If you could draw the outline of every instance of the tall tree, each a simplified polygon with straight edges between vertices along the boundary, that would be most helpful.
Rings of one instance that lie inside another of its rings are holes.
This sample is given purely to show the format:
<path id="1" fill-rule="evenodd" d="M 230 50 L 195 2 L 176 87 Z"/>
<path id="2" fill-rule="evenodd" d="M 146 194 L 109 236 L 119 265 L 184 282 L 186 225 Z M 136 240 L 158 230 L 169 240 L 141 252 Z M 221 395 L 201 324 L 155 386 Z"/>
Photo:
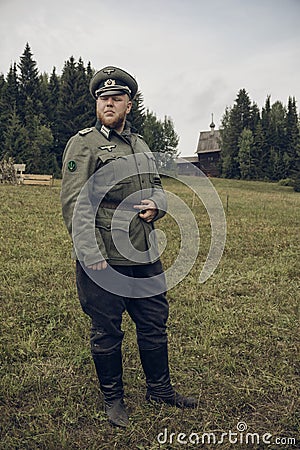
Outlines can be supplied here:
<path id="1" fill-rule="evenodd" d="M 51 74 L 49 81 L 48 88 L 48 99 L 49 97 L 47 112 L 48 123 L 51 130 L 52 135 L 53 139 L 53 143 L 51 149 L 51 154 L 49 163 L 49 167 L 51 171 L 56 177 L 60 176 L 61 157 L 61 153 L 59 141 L 59 117 L 57 105 L 60 94 L 60 82 L 59 78 L 56 73 L 56 68 L 54 67 Z"/>
<path id="2" fill-rule="evenodd" d="M 16 109 L 17 113 L 19 110 L 19 87 L 16 62 L 12 66 L 11 64 L 6 80 L 6 84 L 4 92 L 4 99 L 6 107 L 7 112 L 10 113 L 14 111 Z"/>
<path id="3" fill-rule="evenodd" d="M 58 106 L 59 124 L 58 133 L 61 153 L 64 148 L 69 138 L 79 129 L 76 114 L 74 110 L 74 105 L 77 99 L 76 84 L 77 75 L 76 72 L 76 63 L 73 55 L 65 64 L 62 73 L 60 85 L 60 94 Z"/>
<path id="4" fill-rule="evenodd" d="M 13 113 L 17 114 L 18 110 L 19 89 L 17 75 L 17 71 L 16 64 L 11 65 L 8 73 L 6 79 L 1 74 L 0 85 L 0 140 L 3 144 L 4 138 L 4 133 L 8 126 L 9 126 L 9 122 Z"/>
<path id="5" fill-rule="evenodd" d="M 144 131 L 145 113 L 145 108 L 143 102 L 143 96 L 142 94 L 139 90 L 133 100 L 133 103 L 131 111 L 129 115 L 128 114 L 128 119 L 131 123 L 134 128 L 139 134 L 143 135 Z"/>
<path id="6" fill-rule="evenodd" d="M 156 115 L 148 110 L 146 112 L 144 124 L 144 137 L 149 147 L 155 155 L 158 169 L 168 170 L 172 170 L 174 160 L 177 155 L 179 138 L 174 129 L 174 125 L 171 119 L 167 117 L 165 117 L 163 122 L 157 119 Z"/>
<path id="7" fill-rule="evenodd" d="M 28 115 L 27 108 L 31 109 L 33 104 L 34 106 L 35 115 L 39 115 L 41 108 L 40 93 L 40 89 L 39 74 L 36 61 L 33 59 L 33 55 L 30 48 L 29 44 L 27 42 L 24 52 L 20 58 L 20 62 L 17 67 L 20 69 L 19 84 L 19 113 L 22 124 L 26 124 L 26 115 Z M 29 118 L 31 115 L 29 112 Z"/>
<path id="8" fill-rule="evenodd" d="M 262 108 L 262 126 L 264 137 L 264 147 L 262 156 L 261 167 L 262 172 L 265 178 L 269 179 L 272 175 L 273 171 L 271 169 L 270 164 L 270 160 L 272 144 L 271 116 L 271 108 L 270 97 L 268 95 L 265 103 L 265 107 Z"/>
<path id="9" fill-rule="evenodd" d="M 148 110 L 146 112 L 144 123 L 144 138 L 152 152 L 160 152 L 162 148 L 163 138 L 163 127 L 161 122 L 159 121 L 154 113 Z"/>
<path id="10" fill-rule="evenodd" d="M 76 111 L 78 118 L 78 123 L 80 123 L 79 130 L 81 126 L 82 127 L 86 127 L 94 125 L 95 121 L 95 102 L 92 97 L 89 91 L 89 78 L 85 69 L 84 64 L 80 57 L 76 67 L 76 90 L 78 95 L 74 107 Z"/>
<path id="11" fill-rule="evenodd" d="M 56 73 L 56 69 L 54 66 L 49 80 L 48 87 L 48 98 L 49 98 L 47 111 L 47 115 L 48 121 L 51 127 L 52 131 L 57 128 L 58 118 L 58 110 L 57 106 L 58 100 L 60 96 L 60 82 L 59 78 Z M 53 134 L 55 135 L 55 131 Z"/>
<path id="12" fill-rule="evenodd" d="M 245 128 L 249 129 L 251 125 L 251 121 L 254 121 L 255 114 L 251 114 L 251 100 L 245 89 L 241 89 L 238 93 L 234 106 L 226 111 L 223 118 L 221 135 L 222 143 L 222 151 L 221 155 L 222 161 L 222 175 L 229 178 L 239 178 L 240 176 L 239 160 L 238 156 L 239 148 L 239 139 L 242 132 Z M 252 111 L 255 112 L 255 108 L 252 108 Z"/>
<path id="13" fill-rule="evenodd" d="M 268 132 L 269 136 L 269 142 L 271 145 L 271 151 L 270 160 L 271 164 L 269 166 L 271 170 L 269 175 L 270 179 L 274 180 L 279 180 L 287 177 L 287 159 L 285 154 L 286 152 L 286 129 L 285 125 L 286 117 L 286 109 L 281 101 L 277 101 L 271 105 L 270 124 L 270 128 Z"/>
<path id="14" fill-rule="evenodd" d="M 30 142 L 29 138 L 28 133 L 25 127 L 21 124 L 17 114 L 16 107 L 10 114 L 7 123 L 6 130 L 4 133 L 4 139 L 0 154 L 0 160 L 6 156 L 14 159 L 15 163 L 26 163 L 26 157 L 27 152 L 30 147 Z"/>
<path id="15" fill-rule="evenodd" d="M 250 108 L 250 113 L 248 129 L 254 131 L 257 126 L 260 121 L 261 123 L 260 111 L 258 106 L 254 101 Z"/>
<path id="16" fill-rule="evenodd" d="M 241 89 L 238 93 L 235 106 L 234 104 L 233 111 L 236 111 L 236 116 L 235 114 L 237 128 L 241 133 L 243 129 L 246 128 L 250 129 L 251 125 L 252 115 L 253 117 L 252 110 L 255 117 L 255 112 L 256 108 L 251 106 L 251 101 L 249 95 L 245 89 Z"/>
<path id="17" fill-rule="evenodd" d="M 41 100 L 41 108 L 39 116 L 40 116 L 41 121 L 45 124 L 49 126 L 48 112 L 49 110 L 50 96 L 48 87 L 49 85 L 49 77 L 47 73 L 44 73 L 39 75 L 40 94 Z"/>
<path id="18" fill-rule="evenodd" d="M 253 142 L 254 148 L 254 153 L 253 158 L 254 156 L 255 175 L 254 178 L 257 179 L 263 179 L 265 174 L 264 173 L 262 165 L 264 148 L 265 144 L 265 140 L 262 126 L 261 119 L 256 125 L 253 133 L 254 143 Z"/>
<path id="19" fill-rule="evenodd" d="M 289 97 L 288 101 L 288 105 L 286 117 L 286 154 L 285 158 L 286 164 L 285 171 L 286 169 L 286 177 L 291 176 L 295 166 L 297 160 L 300 147 L 300 138 L 298 118 L 297 112 L 296 101 L 294 97 L 293 98 Z"/>
<path id="20" fill-rule="evenodd" d="M 232 168 L 233 152 L 232 148 L 234 147 L 235 143 L 232 138 L 232 135 L 230 127 L 230 120 L 231 112 L 232 108 L 226 107 L 224 114 L 222 118 L 220 130 L 221 144 L 222 149 L 221 158 L 219 164 L 220 171 L 223 177 L 227 178 L 231 178 Z"/>
<path id="21" fill-rule="evenodd" d="M 169 117 L 165 116 L 162 123 L 163 133 L 163 141 L 161 158 L 160 165 L 166 170 L 175 170 L 175 159 L 178 155 L 178 151 L 179 137 L 175 130 L 173 120 Z"/>
<path id="22" fill-rule="evenodd" d="M 59 147 L 61 154 L 69 138 L 81 129 L 93 125 L 95 121 L 95 103 L 90 95 L 88 87 L 90 75 L 87 75 L 81 58 L 77 64 L 73 56 L 65 63 L 62 73 L 60 87 L 60 97 L 58 106 L 59 124 L 58 137 L 59 135 Z"/>
<path id="23" fill-rule="evenodd" d="M 6 129 L 7 123 L 7 112 L 5 102 L 5 94 L 6 84 L 5 79 L 3 74 L 0 74 L 0 142 L 3 142 L 4 138 L 4 133 Z"/>
<path id="24" fill-rule="evenodd" d="M 238 155 L 238 159 L 241 177 L 243 179 L 250 179 L 254 178 L 256 173 L 255 169 L 253 153 L 254 145 L 254 140 L 252 131 L 246 128 L 244 128 L 240 136 L 238 144 L 239 150 Z"/>

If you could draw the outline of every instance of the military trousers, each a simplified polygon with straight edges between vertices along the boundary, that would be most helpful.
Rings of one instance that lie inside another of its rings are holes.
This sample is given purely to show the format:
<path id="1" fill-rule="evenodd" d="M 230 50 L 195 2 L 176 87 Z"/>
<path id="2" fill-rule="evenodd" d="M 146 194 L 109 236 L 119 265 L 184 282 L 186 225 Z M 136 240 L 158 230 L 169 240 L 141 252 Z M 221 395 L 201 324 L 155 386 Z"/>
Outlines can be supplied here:
<path id="1" fill-rule="evenodd" d="M 76 264 L 76 281 L 78 294 L 82 309 L 91 319 L 91 334 L 90 338 L 92 354 L 110 354 L 120 349 L 124 335 L 121 327 L 123 314 L 126 310 L 136 326 L 137 341 L 140 349 L 151 350 L 167 343 L 167 334 L 166 327 L 169 311 L 169 307 L 166 295 L 166 289 L 162 266 L 160 260 L 150 264 L 126 266 L 112 266 L 116 271 L 132 280 L 132 286 L 138 278 L 146 279 L 161 274 L 158 281 L 160 285 L 158 289 L 154 289 L 154 293 L 141 298 L 131 298 L 124 287 L 125 296 L 119 295 L 104 289 L 101 285 L 101 280 L 107 276 L 106 270 L 94 271 L 83 267 L 78 260 Z"/>

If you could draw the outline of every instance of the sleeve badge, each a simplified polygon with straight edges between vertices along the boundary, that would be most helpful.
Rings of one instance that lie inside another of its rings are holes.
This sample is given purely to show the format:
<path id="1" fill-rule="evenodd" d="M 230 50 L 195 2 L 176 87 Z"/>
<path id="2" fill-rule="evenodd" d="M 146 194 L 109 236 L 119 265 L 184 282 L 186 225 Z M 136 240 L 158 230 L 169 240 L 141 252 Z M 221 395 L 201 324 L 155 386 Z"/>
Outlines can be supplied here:
<path id="1" fill-rule="evenodd" d="M 67 166 L 69 171 L 71 172 L 75 172 L 77 168 L 77 165 L 75 161 L 73 160 L 71 160 L 69 161 Z"/>

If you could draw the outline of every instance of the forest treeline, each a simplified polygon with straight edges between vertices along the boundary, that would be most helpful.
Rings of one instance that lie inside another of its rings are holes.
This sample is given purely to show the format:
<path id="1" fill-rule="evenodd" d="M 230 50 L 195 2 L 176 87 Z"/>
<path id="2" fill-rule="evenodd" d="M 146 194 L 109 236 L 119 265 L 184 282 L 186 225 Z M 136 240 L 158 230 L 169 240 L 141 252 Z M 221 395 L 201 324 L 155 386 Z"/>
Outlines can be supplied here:
<path id="1" fill-rule="evenodd" d="M 271 96 L 267 97 L 265 104 L 261 111 L 255 102 L 252 102 L 245 89 L 241 89 L 238 93 L 235 103 L 232 107 L 225 110 L 220 131 L 221 137 L 221 149 L 220 172 L 223 177 L 256 180 L 264 180 L 277 181 L 290 178 L 299 181 L 300 171 L 300 142 L 299 121 L 295 97 L 289 97 L 287 106 L 278 100 L 271 104 Z"/>
<path id="2" fill-rule="evenodd" d="M 64 64 L 61 75 L 57 75 L 55 66 L 50 74 L 40 73 L 28 42 L 19 62 L 11 65 L 6 76 L 0 73 L 0 160 L 11 157 L 17 163 L 26 163 L 26 173 L 49 173 L 59 178 L 61 171 L 62 153 L 69 138 L 80 130 L 95 124 L 95 102 L 89 92 L 89 82 L 95 71 L 89 62 L 86 67 L 81 57 L 77 62 L 72 56 Z M 300 143 L 299 120 L 295 97 L 289 97 L 287 107 L 280 101 L 271 102 L 271 96 L 267 97 L 265 104 L 261 111 L 255 102 L 252 101 L 244 88 L 238 92 L 234 105 L 225 109 L 220 128 L 221 146 L 220 173 L 222 177 L 276 181 L 284 179 L 292 179 L 295 186 L 298 182 L 300 191 Z M 167 169 L 178 154 L 179 137 L 175 131 L 172 119 L 166 116 L 161 120 L 157 119 L 155 113 L 145 108 L 142 93 L 139 91 L 133 103 L 133 107 L 129 119 L 137 132 L 143 135 L 151 150 L 165 156 L 158 162 Z"/>
<path id="3" fill-rule="evenodd" d="M 0 74 L 0 140 L 2 144 L 0 150 L 0 160 L 12 157 L 15 163 L 26 163 L 26 173 L 50 173 L 59 178 L 61 171 L 61 164 L 63 151 L 69 138 L 80 130 L 94 125 L 96 120 L 95 109 L 95 102 L 89 91 L 89 82 L 95 71 L 89 63 L 85 66 L 81 57 L 77 62 L 72 56 L 65 62 L 61 75 L 57 74 L 54 66 L 51 74 L 40 73 L 28 42 L 18 64 L 14 63 L 10 66 L 7 76 Z M 136 131 L 144 136 L 148 144 L 153 151 L 162 152 L 166 157 L 166 163 L 176 155 L 179 140 L 170 117 L 165 116 L 163 120 L 158 120 L 155 114 L 144 107 L 142 93 L 138 92 L 134 100 L 131 114 L 129 119 Z"/>

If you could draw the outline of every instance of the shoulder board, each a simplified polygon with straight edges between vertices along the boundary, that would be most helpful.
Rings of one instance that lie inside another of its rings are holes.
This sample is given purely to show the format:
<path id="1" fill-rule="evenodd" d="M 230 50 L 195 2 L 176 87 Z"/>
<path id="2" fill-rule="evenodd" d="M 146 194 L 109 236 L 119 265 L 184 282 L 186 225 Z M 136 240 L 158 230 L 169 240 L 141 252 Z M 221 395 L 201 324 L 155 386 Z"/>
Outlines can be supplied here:
<path id="1" fill-rule="evenodd" d="M 137 134 L 138 137 L 144 140 L 144 136 L 139 134 Z"/>
<path id="2" fill-rule="evenodd" d="M 94 130 L 92 129 L 94 128 L 86 128 L 84 129 L 80 131 L 79 130 L 79 135 L 82 136 L 84 136 Z"/>

